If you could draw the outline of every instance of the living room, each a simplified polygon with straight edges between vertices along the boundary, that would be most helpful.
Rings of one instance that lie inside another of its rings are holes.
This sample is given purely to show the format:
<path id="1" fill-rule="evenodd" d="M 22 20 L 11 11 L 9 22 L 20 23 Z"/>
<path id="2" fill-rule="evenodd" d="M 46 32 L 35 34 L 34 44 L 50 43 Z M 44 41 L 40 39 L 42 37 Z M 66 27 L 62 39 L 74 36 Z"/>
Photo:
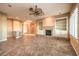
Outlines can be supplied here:
<path id="1" fill-rule="evenodd" d="M 0 29 L 1 27 L 0 32 L 0 55 L 3 56 L 15 56 L 19 55 L 24 56 L 22 55 L 27 56 L 41 56 L 39 55 L 44 56 L 68 56 L 66 55 L 72 56 L 79 55 L 79 40 L 78 42 L 79 38 L 79 27 L 78 22 L 79 24 L 78 15 L 79 15 L 78 13 L 79 9 L 78 11 L 79 6 L 78 6 L 79 4 L 69 3 L 18 3 L 20 4 L 16 3 L 0 3 Z"/>

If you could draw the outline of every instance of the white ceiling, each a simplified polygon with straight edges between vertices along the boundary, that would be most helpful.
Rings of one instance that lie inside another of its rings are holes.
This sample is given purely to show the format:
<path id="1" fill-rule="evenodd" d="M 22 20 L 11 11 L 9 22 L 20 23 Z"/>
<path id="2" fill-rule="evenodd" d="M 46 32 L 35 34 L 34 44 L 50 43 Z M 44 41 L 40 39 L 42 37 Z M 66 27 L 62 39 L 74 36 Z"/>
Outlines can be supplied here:
<path id="1" fill-rule="evenodd" d="M 42 18 L 50 16 L 59 15 L 60 13 L 63 14 L 69 12 L 71 8 L 71 4 L 65 3 L 0 3 L 0 11 L 2 11 L 8 14 L 8 16 L 14 17 L 15 18 L 19 18 L 23 20 L 26 19 L 33 20 Z M 35 6 L 36 5 L 43 10 L 44 14 L 45 15 L 37 17 L 30 15 L 29 14 L 29 10 L 27 10 L 31 7 Z M 8 4 L 12 5 L 12 7 L 8 7 Z"/>

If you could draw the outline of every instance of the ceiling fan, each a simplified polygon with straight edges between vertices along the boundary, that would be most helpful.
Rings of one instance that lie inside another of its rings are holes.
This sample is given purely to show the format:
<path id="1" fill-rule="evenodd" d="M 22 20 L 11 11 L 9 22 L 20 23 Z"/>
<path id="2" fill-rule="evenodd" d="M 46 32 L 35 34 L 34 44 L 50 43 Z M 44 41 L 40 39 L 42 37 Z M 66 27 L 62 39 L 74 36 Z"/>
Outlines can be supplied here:
<path id="1" fill-rule="evenodd" d="M 29 15 L 40 16 L 44 15 L 44 13 L 41 8 L 38 8 L 37 5 L 33 8 L 34 7 L 29 8 L 30 13 L 29 14 Z"/>

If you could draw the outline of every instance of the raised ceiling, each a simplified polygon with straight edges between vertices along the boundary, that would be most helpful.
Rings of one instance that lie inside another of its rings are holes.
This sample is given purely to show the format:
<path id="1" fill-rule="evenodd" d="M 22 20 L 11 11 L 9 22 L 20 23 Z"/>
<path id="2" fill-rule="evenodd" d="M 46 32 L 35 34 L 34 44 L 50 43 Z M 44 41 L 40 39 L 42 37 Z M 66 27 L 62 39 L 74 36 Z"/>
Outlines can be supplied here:
<path id="1" fill-rule="evenodd" d="M 24 19 L 34 20 L 39 19 L 50 16 L 58 15 L 66 13 L 70 11 L 71 7 L 72 4 L 66 3 L 0 3 L 0 11 L 7 13 L 9 17 L 18 18 L 19 19 L 26 20 Z M 36 17 L 32 15 L 29 15 L 29 10 L 27 10 L 31 7 L 34 7 L 36 5 L 43 10 L 44 14 L 43 16 Z M 10 6 L 8 8 L 8 4 L 12 6 Z"/>

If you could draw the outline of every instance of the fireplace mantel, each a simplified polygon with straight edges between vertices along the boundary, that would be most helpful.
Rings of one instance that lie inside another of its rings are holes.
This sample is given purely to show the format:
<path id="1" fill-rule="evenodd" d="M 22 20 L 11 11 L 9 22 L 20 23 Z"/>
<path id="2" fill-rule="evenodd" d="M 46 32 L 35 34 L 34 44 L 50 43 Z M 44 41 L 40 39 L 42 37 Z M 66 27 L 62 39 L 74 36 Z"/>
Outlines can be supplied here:
<path id="1" fill-rule="evenodd" d="M 54 26 L 44 26 L 44 29 L 47 30 L 53 30 L 54 28 Z"/>

